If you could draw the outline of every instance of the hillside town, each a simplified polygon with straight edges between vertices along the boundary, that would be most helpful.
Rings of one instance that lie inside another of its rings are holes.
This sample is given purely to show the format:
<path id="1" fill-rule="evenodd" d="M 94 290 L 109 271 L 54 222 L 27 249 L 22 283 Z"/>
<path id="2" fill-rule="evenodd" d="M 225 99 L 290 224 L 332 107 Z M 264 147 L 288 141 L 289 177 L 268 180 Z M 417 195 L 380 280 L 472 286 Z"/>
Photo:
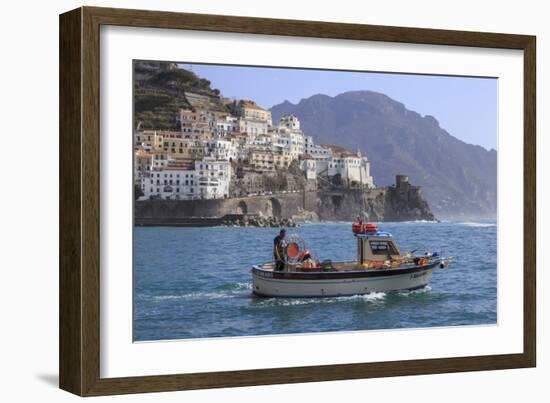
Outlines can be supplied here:
<path id="1" fill-rule="evenodd" d="M 157 130 L 141 128 L 138 124 L 134 133 L 134 172 L 136 195 L 140 200 L 159 199 L 184 200 L 217 199 L 314 190 L 331 186 L 369 189 L 374 187 L 368 157 L 358 152 L 352 152 L 340 146 L 315 144 L 312 136 L 303 132 L 298 118 L 293 115 L 283 115 L 278 122 L 273 123 L 271 112 L 248 100 L 234 100 L 230 106 L 229 112 L 205 109 L 181 109 L 177 118 L 178 130 Z"/>

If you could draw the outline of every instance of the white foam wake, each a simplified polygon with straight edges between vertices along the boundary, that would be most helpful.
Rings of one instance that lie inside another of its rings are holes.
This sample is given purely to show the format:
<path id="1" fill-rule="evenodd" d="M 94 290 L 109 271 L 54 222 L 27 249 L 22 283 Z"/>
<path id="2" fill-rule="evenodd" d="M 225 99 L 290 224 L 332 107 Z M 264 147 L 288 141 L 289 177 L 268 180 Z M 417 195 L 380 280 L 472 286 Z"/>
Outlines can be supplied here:
<path id="1" fill-rule="evenodd" d="M 154 296 L 151 299 L 158 301 L 169 300 L 187 300 L 208 299 L 212 300 L 213 299 L 232 298 L 230 297 L 234 296 L 226 292 L 192 292 L 192 293 L 164 295 Z"/>
<path id="2" fill-rule="evenodd" d="M 428 285 L 425 286 L 425 287 L 413 290 L 409 290 L 401 291 L 398 293 L 398 295 L 403 296 L 407 296 L 411 295 L 422 294 L 430 292 L 433 289 Z"/>
<path id="3" fill-rule="evenodd" d="M 383 301 L 387 294 L 383 292 L 373 292 L 368 294 L 360 295 L 330 297 L 308 298 L 274 298 L 264 299 L 258 306 L 295 306 L 313 304 L 327 304 L 351 301 L 361 301 L 370 302 Z"/>
<path id="4" fill-rule="evenodd" d="M 470 222 L 463 222 L 457 224 L 466 226 L 475 227 L 482 227 L 480 228 L 487 227 L 496 227 L 497 224 L 495 223 L 488 223 Z"/>

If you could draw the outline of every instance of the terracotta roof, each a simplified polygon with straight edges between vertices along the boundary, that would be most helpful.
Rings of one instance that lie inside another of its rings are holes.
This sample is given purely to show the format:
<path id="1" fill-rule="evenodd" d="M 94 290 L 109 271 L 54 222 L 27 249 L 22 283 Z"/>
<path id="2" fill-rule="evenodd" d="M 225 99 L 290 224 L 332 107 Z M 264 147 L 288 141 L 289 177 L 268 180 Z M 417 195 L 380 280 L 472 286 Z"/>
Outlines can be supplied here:
<path id="1" fill-rule="evenodd" d="M 171 138 L 176 138 L 180 139 L 184 137 L 184 133 L 180 132 L 177 133 L 179 134 L 165 134 L 164 137 Z"/>
<path id="2" fill-rule="evenodd" d="M 260 107 L 254 102 L 250 100 L 241 100 L 240 102 L 243 107 L 252 109 L 256 109 L 264 111 L 266 110 Z"/>
<path id="3" fill-rule="evenodd" d="M 321 144 L 320 146 L 324 148 L 327 148 L 333 151 L 339 153 L 344 152 L 346 151 L 345 147 L 341 146 L 342 145 L 328 144 Z"/>
<path id="4" fill-rule="evenodd" d="M 185 171 L 194 170 L 194 167 L 192 166 L 185 167 L 177 166 L 164 166 L 162 167 L 157 167 L 153 168 L 153 171 L 173 171 L 171 170 L 180 171 Z"/>
<path id="5" fill-rule="evenodd" d="M 228 134 L 228 136 L 235 137 L 247 137 L 247 134 L 243 132 L 232 132 Z"/>
<path id="6" fill-rule="evenodd" d="M 152 130 L 150 131 L 159 135 L 164 135 L 179 134 L 182 132 L 180 131 L 162 130 Z"/>
<path id="7" fill-rule="evenodd" d="M 328 144 L 321 144 L 320 147 L 327 148 L 331 150 L 335 154 L 341 157 L 352 157 L 359 158 L 359 156 L 355 153 L 348 150 L 344 147 L 340 145 Z"/>

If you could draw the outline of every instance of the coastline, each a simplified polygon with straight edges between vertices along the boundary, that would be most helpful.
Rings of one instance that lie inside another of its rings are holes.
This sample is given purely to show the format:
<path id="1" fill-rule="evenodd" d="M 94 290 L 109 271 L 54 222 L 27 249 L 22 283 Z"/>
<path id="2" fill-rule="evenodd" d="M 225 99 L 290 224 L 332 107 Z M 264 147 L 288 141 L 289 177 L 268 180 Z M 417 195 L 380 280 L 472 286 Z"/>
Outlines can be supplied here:
<path id="1" fill-rule="evenodd" d="M 352 221 L 359 217 L 364 221 L 383 222 L 393 221 L 397 222 L 422 220 L 431 221 L 437 220 L 423 196 L 419 187 L 400 182 L 395 186 L 367 189 L 356 189 L 344 188 L 324 190 L 305 190 L 297 192 L 259 195 L 218 199 L 196 199 L 188 200 L 160 199 L 136 200 L 134 204 L 135 225 L 140 226 L 210 226 L 229 225 L 272 226 L 280 225 L 284 220 L 301 221 Z"/>

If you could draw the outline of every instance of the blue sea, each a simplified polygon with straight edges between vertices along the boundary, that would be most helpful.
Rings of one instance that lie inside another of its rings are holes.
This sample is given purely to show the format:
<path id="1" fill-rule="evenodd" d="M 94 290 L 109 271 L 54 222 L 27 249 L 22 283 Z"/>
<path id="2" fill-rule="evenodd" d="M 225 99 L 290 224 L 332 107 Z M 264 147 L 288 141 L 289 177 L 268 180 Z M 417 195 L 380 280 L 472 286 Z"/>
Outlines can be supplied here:
<path id="1" fill-rule="evenodd" d="M 134 340 L 138 341 L 342 331 L 468 325 L 496 324 L 497 319 L 496 222 L 408 222 L 404 223 L 381 223 L 379 228 L 392 233 L 402 250 L 440 251 L 447 256 L 454 256 L 454 263 L 446 270 L 436 270 L 428 287 L 417 291 L 377 293 L 362 296 L 297 299 L 258 298 L 252 295 L 250 268 L 253 264 L 271 261 L 273 238 L 278 234 L 278 229 L 268 228 L 216 227 L 202 228 L 136 227 L 134 234 Z M 317 259 L 355 260 L 356 242 L 351 233 L 351 223 L 312 223 L 289 229 L 288 233 L 298 232 Z"/>

